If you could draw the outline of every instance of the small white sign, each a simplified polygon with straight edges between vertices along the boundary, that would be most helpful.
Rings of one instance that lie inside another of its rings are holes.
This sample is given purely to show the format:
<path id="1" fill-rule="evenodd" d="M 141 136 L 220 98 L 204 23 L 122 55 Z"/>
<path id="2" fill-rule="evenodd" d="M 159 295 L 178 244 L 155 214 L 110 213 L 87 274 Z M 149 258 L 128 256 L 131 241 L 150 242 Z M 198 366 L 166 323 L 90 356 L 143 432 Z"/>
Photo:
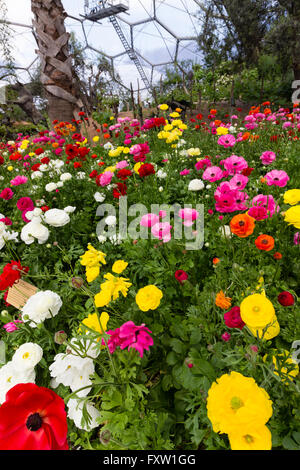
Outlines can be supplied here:
<path id="1" fill-rule="evenodd" d="M 0 105 L 2 104 L 6 104 L 6 87 L 8 86 L 8 82 L 2 81 L 0 79 Z"/>
<path id="2" fill-rule="evenodd" d="M 0 341 L 0 364 L 5 364 L 6 362 L 5 344 L 4 341 Z"/>

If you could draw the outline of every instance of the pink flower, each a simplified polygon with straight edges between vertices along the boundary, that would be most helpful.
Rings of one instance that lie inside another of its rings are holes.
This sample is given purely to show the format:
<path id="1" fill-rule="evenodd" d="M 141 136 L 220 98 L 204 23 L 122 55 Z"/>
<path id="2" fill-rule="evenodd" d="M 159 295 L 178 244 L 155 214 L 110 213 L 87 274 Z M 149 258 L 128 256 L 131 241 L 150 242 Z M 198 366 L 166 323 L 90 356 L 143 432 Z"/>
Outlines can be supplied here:
<path id="1" fill-rule="evenodd" d="M 254 197 L 252 201 L 252 206 L 262 207 L 266 209 L 269 216 L 272 217 L 275 213 L 275 211 L 279 212 L 280 208 L 281 207 L 277 206 L 275 201 L 272 195 L 268 195 L 258 194 L 260 195 Z"/>
<path id="2" fill-rule="evenodd" d="M 169 242 L 171 239 L 171 233 L 172 226 L 167 222 L 161 222 L 154 225 L 151 230 L 152 235 L 156 238 L 163 241 L 165 243 Z"/>
<path id="3" fill-rule="evenodd" d="M 181 270 L 177 270 L 175 273 L 175 279 L 182 284 L 187 280 L 188 280 L 188 275 L 185 271 Z"/>
<path id="4" fill-rule="evenodd" d="M 199 212 L 194 209 L 188 208 L 183 209 L 179 210 L 178 216 L 183 220 L 183 225 L 189 227 L 191 227 L 196 219 L 199 217 Z"/>
<path id="5" fill-rule="evenodd" d="M 24 176 L 19 175 L 12 180 L 10 182 L 12 185 L 17 186 L 24 184 L 26 184 L 28 180 L 28 178 Z"/>
<path id="6" fill-rule="evenodd" d="M 140 225 L 144 227 L 151 227 L 156 224 L 159 223 L 160 217 L 156 214 L 150 213 L 143 216 L 140 222 Z"/>
<path id="7" fill-rule="evenodd" d="M 245 325 L 245 324 L 242 320 L 240 314 L 240 307 L 233 307 L 232 309 L 224 314 L 224 320 L 227 327 L 232 328 L 237 328 L 241 330 Z"/>
<path id="8" fill-rule="evenodd" d="M 228 332 L 225 332 L 221 337 L 223 341 L 228 342 L 230 340 L 231 336 Z"/>
<path id="9" fill-rule="evenodd" d="M 19 329 L 16 325 L 16 323 L 23 323 L 23 322 L 19 320 L 15 320 L 12 322 L 10 322 L 4 325 L 3 328 L 9 333 L 13 332 L 17 330 L 19 330 Z"/>
<path id="10" fill-rule="evenodd" d="M 256 220 L 258 221 L 263 220 L 268 218 L 268 213 L 265 207 L 261 206 L 253 206 L 255 207 L 251 207 L 248 212 L 248 215 L 252 217 Z"/>
<path id="11" fill-rule="evenodd" d="M 232 156 L 224 160 L 224 168 L 228 171 L 230 175 L 234 175 L 239 172 L 243 171 L 244 169 L 248 168 L 248 164 L 244 158 L 236 155 L 232 155 Z"/>
<path id="12" fill-rule="evenodd" d="M 294 245 L 299 245 L 300 243 L 300 232 L 296 232 L 294 236 Z"/>
<path id="13" fill-rule="evenodd" d="M 276 154 L 274 152 L 270 151 L 267 151 L 263 153 L 260 158 L 262 161 L 263 165 L 268 165 L 272 163 L 272 162 L 276 160 Z"/>
<path id="14" fill-rule="evenodd" d="M 203 174 L 203 180 L 207 180 L 211 182 L 214 182 L 222 179 L 223 177 L 223 171 L 217 166 L 211 166 L 206 169 Z"/>
<path id="15" fill-rule="evenodd" d="M 220 137 L 218 141 L 218 144 L 226 148 L 229 148 L 234 146 L 236 142 L 236 140 L 234 136 L 230 134 L 228 134 Z"/>
<path id="16" fill-rule="evenodd" d="M 274 185 L 281 187 L 285 187 L 290 179 L 288 175 L 285 171 L 281 170 L 272 170 L 272 171 L 266 174 L 265 177 L 267 181 L 267 185 L 271 186 Z"/>
<path id="17" fill-rule="evenodd" d="M 106 171 L 106 172 L 102 174 L 99 181 L 101 186 L 103 187 L 108 185 L 110 184 L 112 179 L 114 175 L 112 172 L 108 171 Z"/>
<path id="18" fill-rule="evenodd" d="M 116 168 L 119 169 L 123 169 L 129 166 L 129 164 L 126 160 L 122 160 L 124 161 L 121 161 L 116 164 Z"/>
<path id="19" fill-rule="evenodd" d="M 188 169 L 184 169 L 184 170 L 180 172 L 181 177 L 182 176 L 185 176 L 190 174 L 190 170 Z"/>
<path id="20" fill-rule="evenodd" d="M 0 222 L 2 222 L 7 226 L 11 226 L 12 224 L 12 220 L 10 218 L 6 217 L 1 219 L 0 218 Z"/>
<path id="21" fill-rule="evenodd" d="M 230 187 L 234 190 L 243 190 L 246 186 L 249 180 L 248 177 L 244 176 L 241 174 L 237 174 L 229 181 Z"/>
<path id="22" fill-rule="evenodd" d="M 11 199 L 12 199 L 13 195 L 14 195 L 13 191 L 9 188 L 5 188 L 0 194 L 0 198 L 1 198 L 7 201 Z"/>

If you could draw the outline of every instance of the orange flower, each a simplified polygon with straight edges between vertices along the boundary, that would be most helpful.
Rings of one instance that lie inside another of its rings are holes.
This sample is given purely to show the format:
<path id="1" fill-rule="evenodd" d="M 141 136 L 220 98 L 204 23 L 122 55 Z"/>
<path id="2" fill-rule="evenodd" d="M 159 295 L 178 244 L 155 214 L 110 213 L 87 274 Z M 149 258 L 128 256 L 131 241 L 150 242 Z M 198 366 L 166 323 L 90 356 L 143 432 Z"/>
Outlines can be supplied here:
<path id="1" fill-rule="evenodd" d="M 244 134 L 242 138 L 243 141 L 245 141 L 249 139 L 250 135 L 250 134 L 251 133 L 248 132 L 244 133 Z"/>
<path id="2" fill-rule="evenodd" d="M 253 232 L 255 228 L 255 219 L 246 214 L 239 214 L 235 216 L 234 216 L 230 223 L 230 226 L 231 232 L 241 238 L 245 238 L 251 235 Z"/>
<path id="3" fill-rule="evenodd" d="M 278 260 L 282 259 L 282 254 L 279 252 L 275 252 L 273 256 L 274 258 L 274 259 Z"/>
<path id="4" fill-rule="evenodd" d="M 214 258 L 213 260 L 213 264 L 216 265 L 220 262 L 220 259 L 218 258 Z"/>
<path id="5" fill-rule="evenodd" d="M 216 127 L 219 127 L 221 125 L 222 121 L 218 120 L 214 120 L 216 121 L 214 123 Z"/>
<path id="6" fill-rule="evenodd" d="M 251 135 L 250 137 L 252 141 L 256 141 L 261 137 L 258 135 Z"/>
<path id="7" fill-rule="evenodd" d="M 105 133 L 103 136 L 104 139 L 110 139 L 110 134 L 109 133 Z"/>
<path id="8" fill-rule="evenodd" d="M 222 290 L 216 295 L 215 304 L 216 306 L 221 308 L 222 309 L 229 309 L 231 306 L 231 298 L 225 296 L 224 292 Z"/>
<path id="9" fill-rule="evenodd" d="M 60 145 L 56 142 L 55 141 L 52 145 L 53 148 L 58 148 L 59 146 Z"/>
<path id="10" fill-rule="evenodd" d="M 210 112 L 210 114 L 215 115 L 217 114 L 217 110 L 213 109 L 211 109 Z"/>
<path id="11" fill-rule="evenodd" d="M 264 110 L 264 114 L 267 115 L 272 113 L 271 109 L 269 108 L 267 108 Z"/>
<path id="12" fill-rule="evenodd" d="M 255 244 L 258 249 L 265 251 L 271 251 L 274 247 L 275 242 L 273 237 L 272 237 L 268 235 L 261 235 L 255 240 Z"/>
<path id="13" fill-rule="evenodd" d="M 266 183 L 267 182 L 266 178 L 262 177 L 261 177 L 260 181 L 262 182 L 260 183 Z"/>

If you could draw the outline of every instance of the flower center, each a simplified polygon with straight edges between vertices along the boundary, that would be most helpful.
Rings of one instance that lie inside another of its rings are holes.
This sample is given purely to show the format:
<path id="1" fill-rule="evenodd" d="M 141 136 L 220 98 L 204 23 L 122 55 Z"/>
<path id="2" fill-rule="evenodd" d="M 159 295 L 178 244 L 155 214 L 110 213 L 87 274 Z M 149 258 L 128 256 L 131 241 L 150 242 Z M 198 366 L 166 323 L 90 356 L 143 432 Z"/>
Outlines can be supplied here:
<path id="1" fill-rule="evenodd" d="M 34 432 L 40 429 L 43 423 L 41 416 L 40 417 L 39 413 L 34 413 L 29 416 L 26 422 L 26 425 L 29 430 Z"/>
<path id="2" fill-rule="evenodd" d="M 256 306 L 254 308 L 253 306 L 253 310 L 256 314 L 257 313 L 260 311 L 260 307 Z"/>
<path id="3" fill-rule="evenodd" d="M 252 436 L 250 435 L 246 435 L 244 436 L 243 436 L 246 442 L 249 444 L 253 442 L 254 442 L 254 440 Z"/>
<path id="4" fill-rule="evenodd" d="M 239 227 L 240 225 L 241 227 L 245 225 L 245 222 L 244 221 L 240 221 L 239 223 Z"/>
<path id="5" fill-rule="evenodd" d="M 29 353 L 27 352 L 25 353 L 24 353 L 22 357 L 23 359 L 27 359 L 29 357 Z"/>
<path id="6" fill-rule="evenodd" d="M 237 410 L 243 406 L 244 406 L 244 404 L 242 400 L 238 397 L 236 397 L 236 396 L 232 398 L 230 404 L 231 404 L 231 408 L 236 411 Z"/>

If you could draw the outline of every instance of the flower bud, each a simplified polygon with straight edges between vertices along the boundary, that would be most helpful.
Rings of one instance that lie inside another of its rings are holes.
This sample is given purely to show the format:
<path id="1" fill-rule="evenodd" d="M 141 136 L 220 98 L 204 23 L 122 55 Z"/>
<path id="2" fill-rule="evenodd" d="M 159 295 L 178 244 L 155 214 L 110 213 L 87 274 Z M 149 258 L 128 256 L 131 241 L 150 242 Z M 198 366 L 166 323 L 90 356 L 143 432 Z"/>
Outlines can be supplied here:
<path id="1" fill-rule="evenodd" d="M 110 442 L 111 434 L 109 430 L 105 430 L 101 432 L 99 432 L 99 439 L 101 443 L 102 444 L 106 446 Z"/>
<path id="2" fill-rule="evenodd" d="M 61 345 L 65 342 L 67 338 L 67 334 L 63 331 L 59 331 L 54 334 L 54 342 L 57 344 Z"/>
<path id="3" fill-rule="evenodd" d="M 77 289 L 81 288 L 84 283 L 84 280 L 80 277 L 73 277 L 71 283 L 72 281 L 72 286 Z"/>

